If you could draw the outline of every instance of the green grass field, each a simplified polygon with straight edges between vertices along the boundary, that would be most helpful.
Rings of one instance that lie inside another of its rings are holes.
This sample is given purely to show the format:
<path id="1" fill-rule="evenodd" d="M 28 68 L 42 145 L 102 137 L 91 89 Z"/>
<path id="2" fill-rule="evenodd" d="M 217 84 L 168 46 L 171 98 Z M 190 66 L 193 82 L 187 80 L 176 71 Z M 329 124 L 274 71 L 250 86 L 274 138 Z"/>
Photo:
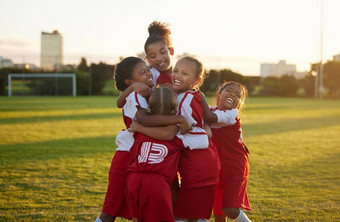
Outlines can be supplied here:
<path id="1" fill-rule="evenodd" d="M 111 97 L 16 97 L 10 98 L 0 96 L 0 221 L 93 221 L 99 215 L 106 192 L 108 171 L 115 148 L 114 137 L 123 127 L 120 109 L 115 108 L 115 98 Z M 245 110 L 241 115 L 244 141 L 251 150 L 250 161 L 250 176 L 248 186 L 248 192 L 252 210 L 246 213 L 252 221 L 340 221 L 340 101 L 286 98 L 249 98 Z"/>

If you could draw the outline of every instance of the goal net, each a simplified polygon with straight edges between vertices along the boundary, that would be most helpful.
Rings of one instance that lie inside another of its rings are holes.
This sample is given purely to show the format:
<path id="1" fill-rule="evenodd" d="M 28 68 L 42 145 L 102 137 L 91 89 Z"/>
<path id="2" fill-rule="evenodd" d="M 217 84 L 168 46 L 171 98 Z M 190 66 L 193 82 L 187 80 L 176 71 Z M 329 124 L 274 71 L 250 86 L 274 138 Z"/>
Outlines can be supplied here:
<path id="1" fill-rule="evenodd" d="M 73 73 L 41 73 L 37 74 L 17 73 L 12 73 L 8 75 L 8 97 L 15 96 L 64 96 L 69 95 L 76 96 L 76 75 Z"/>

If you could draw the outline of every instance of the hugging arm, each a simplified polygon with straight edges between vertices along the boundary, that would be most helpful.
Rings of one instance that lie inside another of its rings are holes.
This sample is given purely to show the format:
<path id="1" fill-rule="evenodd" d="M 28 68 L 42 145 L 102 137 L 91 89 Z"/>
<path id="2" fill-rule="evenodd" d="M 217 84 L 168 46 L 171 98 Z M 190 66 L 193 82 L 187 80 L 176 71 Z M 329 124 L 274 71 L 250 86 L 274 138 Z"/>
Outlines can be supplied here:
<path id="1" fill-rule="evenodd" d="M 118 108 L 122 108 L 124 106 L 126 97 L 133 91 L 137 92 L 139 94 L 144 97 L 147 97 L 151 95 L 151 90 L 149 86 L 148 86 L 144 83 L 138 82 L 134 82 L 119 95 L 117 99 L 117 106 Z"/>
<path id="2" fill-rule="evenodd" d="M 186 118 L 180 115 L 148 115 L 144 109 L 139 109 L 137 113 L 136 113 L 138 121 L 143 125 L 146 126 L 161 126 L 174 125 L 178 124 L 179 125 L 181 129 L 181 133 L 184 134 L 190 131 L 191 129 L 191 125 L 187 120 Z"/>
<path id="3" fill-rule="evenodd" d="M 148 136 L 155 139 L 164 140 L 173 140 L 179 130 L 179 127 L 176 125 L 161 126 L 155 127 L 148 127 L 144 126 L 136 121 L 134 121 L 128 130 L 131 132 L 138 132 Z"/>

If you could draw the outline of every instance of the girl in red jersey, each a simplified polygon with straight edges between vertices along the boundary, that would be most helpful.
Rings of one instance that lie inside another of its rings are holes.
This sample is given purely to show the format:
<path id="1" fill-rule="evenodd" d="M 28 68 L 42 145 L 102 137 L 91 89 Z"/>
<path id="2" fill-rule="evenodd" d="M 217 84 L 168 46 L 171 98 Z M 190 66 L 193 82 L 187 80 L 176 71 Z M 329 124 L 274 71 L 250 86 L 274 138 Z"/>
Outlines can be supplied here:
<path id="1" fill-rule="evenodd" d="M 127 176 L 127 170 L 129 166 L 133 161 L 129 151 L 134 141 L 133 134 L 123 129 L 116 137 L 116 142 L 118 147 L 112 160 L 109 175 L 109 182 L 106 195 L 101 214 L 96 220 L 96 222 L 107 221 L 114 221 L 116 217 L 123 217 L 127 219 L 132 219 L 132 218 L 127 209 L 127 205 L 125 193 L 126 178 Z M 116 65 L 115 72 L 115 78 L 116 88 L 121 91 L 125 90 L 129 85 L 135 82 L 142 82 L 151 88 L 154 84 L 152 80 L 152 75 L 144 61 L 135 57 L 127 57 L 118 64 Z M 135 92 L 131 92 L 127 98 L 123 110 L 123 117 L 126 128 L 129 128 L 139 108 L 147 109 L 148 105 L 146 99 Z"/>
<path id="2" fill-rule="evenodd" d="M 170 188 L 169 184 L 171 184 L 175 177 L 177 172 L 177 168 L 181 149 L 185 147 L 179 137 L 175 137 L 180 128 L 176 125 L 171 125 L 163 127 L 146 127 L 134 121 L 129 130 L 135 132 L 135 143 L 131 149 L 131 153 L 136 153 L 135 162 L 129 168 L 126 192 L 128 199 L 128 203 L 131 214 L 139 222 L 147 222 L 174 221 Z M 158 87 L 152 94 L 149 101 L 149 106 L 148 113 L 154 115 L 175 115 L 177 112 L 177 107 L 176 96 L 174 92 L 168 88 L 164 87 Z M 152 138 L 157 135 L 161 140 Z"/>
<path id="3" fill-rule="evenodd" d="M 216 149 L 208 139 L 203 127 L 203 117 L 213 123 L 227 123 L 236 118 L 238 111 L 234 109 L 229 112 L 217 110 L 213 112 L 202 110 L 202 105 L 208 107 L 204 95 L 197 90 L 203 81 L 204 71 L 203 64 L 193 57 L 186 56 L 178 61 L 172 73 L 173 88 L 177 91 L 178 113 L 184 116 L 191 122 L 193 128 L 188 134 L 182 135 L 184 144 L 188 149 L 183 149 L 180 159 L 179 168 L 181 179 L 181 185 L 174 213 L 176 217 L 176 221 L 185 221 L 190 220 L 206 221 L 202 218 L 210 218 L 213 205 L 215 190 L 218 176 L 219 166 Z"/>
<path id="4" fill-rule="evenodd" d="M 172 74 L 173 88 L 177 91 L 178 114 L 186 117 L 192 125 L 192 130 L 187 134 L 183 135 L 183 142 L 187 149 L 183 149 L 179 163 L 179 170 L 181 178 L 181 184 L 174 212 L 177 221 L 195 220 L 199 219 L 204 221 L 203 218 L 210 218 L 213 205 L 215 190 L 218 177 L 218 173 L 219 169 L 217 152 L 210 142 L 206 133 L 203 129 L 203 121 L 202 100 L 205 101 L 204 95 L 197 90 L 202 82 L 204 73 L 203 65 L 196 59 L 192 57 L 186 56 L 179 60 L 173 70 Z M 215 122 L 225 120 L 223 112 L 218 119 L 218 114 L 214 114 Z"/>
<path id="5" fill-rule="evenodd" d="M 239 222 L 246 222 L 250 221 L 241 209 L 250 210 L 250 208 L 246 188 L 249 172 L 249 159 L 248 157 L 249 151 L 242 141 L 242 133 L 239 115 L 235 119 L 228 124 L 212 124 L 211 126 L 213 143 L 217 148 L 221 163 L 220 173 L 215 196 L 214 207 L 214 214 L 216 222 L 225 222 L 227 217 Z M 211 107 L 211 111 L 220 110 L 227 110 L 236 109 L 241 110 L 247 95 L 247 89 L 242 85 L 235 82 L 225 82 L 218 90 L 216 99 L 217 103 L 217 107 Z"/>
<path id="6" fill-rule="evenodd" d="M 171 86 L 172 82 L 171 80 L 172 64 L 172 57 L 174 53 L 174 50 L 172 46 L 170 36 L 171 32 L 167 23 L 163 23 L 155 21 L 150 24 L 148 28 L 149 36 L 146 41 L 144 47 L 145 52 L 146 56 L 148 62 L 152 68 L 150 70 L 153 75 L 154 85 L 153 89 L 158 85 L 166 84 Z M 130 92 L 135 91 L 144 96 L 145 97 L 150 96 L 151 92 L 150 87 L 142 83 L 138 83 L 132 84 L 125 90 L 121 94 L 117 100 L 117 106 L 121 108 L 124 104 L 125 99 Z"/>
<path id="7" fill-rule="evenodd" d="M 133 133 L 129 132 L 126 130 L 122 130 L 116 137 L 116 142 L 118 147 L 112 160 L 109 175 L 109 182 L 105 199 L 101 215 L 95 221 L 114 221 L 116 217 L 123 217 L 128 219 L 132 219 L 127 209 L 125 193 L 125 189 L 127 173 L 127 169 L 133 160 L 129 151 L 134 142 Z M 140 82 L 152 87 L 154 84 L 152 80 L 152 75 L 144 61 L 135 57 L 127 57 L 118 64 L 117 65 L 115 71 L 115 78 L 116 88 L 121 91 L 125 90 L 130 85 L 136 82 Z M 148 106 L 147 100 L 136 92 L 131 92 L 126 99 L 123 109 L 123 117 L 126 128 L 129 128 L 133 120 L 135 120 L 138 113 L 146 111 Z M 163 124 L 179 124 L 183 126 L 182 122 L 186 122 L 185 118 L 178 116 L 170 116 L 170 118 L 166 117 L 158 121 Z"/>

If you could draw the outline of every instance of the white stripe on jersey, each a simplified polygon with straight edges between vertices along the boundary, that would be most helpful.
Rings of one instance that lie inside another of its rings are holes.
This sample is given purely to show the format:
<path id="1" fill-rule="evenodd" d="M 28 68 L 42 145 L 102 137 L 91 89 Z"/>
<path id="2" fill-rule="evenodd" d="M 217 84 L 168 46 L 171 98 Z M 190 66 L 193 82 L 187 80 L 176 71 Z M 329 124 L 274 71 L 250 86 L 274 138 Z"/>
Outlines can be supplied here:
<path id="1" fill-rule="evenodd" d="M 145 98 L 143 97 L 139 94 L 134 91 L 129 94 L 130 95 L 126 98 L 126 102 L 123 108 L 124 110 L 124 115 L 134 120 L 136 119 L 135 116 L 138 109 L 136 108 L 139 106 L 142 108 L 146 109 L 148 108 L 148 104 Z"/>
<path id="2" fill-rule="evenodd" d="M 158 163 L 162 162 L 167 155 L 168 154 L 168 150 L 166 146 L 162 144 L 153 143 L 151 150 L 159 153 L 150 153 L 149 157 L 149 161 L 147 161 L 151 164 Z"/>
<path id="3" fill-rule="evenodd" d="M 141 149 L 141 153 L 138 157 L 138 159 L 139 163 L 146 162 L 147 162 L 148 157 L 150 150 L 151 144 L 153 143 L 149 142 L 143 142 Z"/>
<path id="4" fill-rule="evenodd" d="M 176 99 L 176 100 L 179 105 L 178 109 L 179 107 L 178 113 L 183 116 L 188 120 L 191 125 L 195 125 L 197 124 L 196 120 L 192 117 L 192 109 L 190 105 L 194 96 L 190 93 L 189 92 L 185 98 L 184 97 L 186 94 L 186 92 L 183 93 L 179 94 Z"/>
<path id="5" fill-rule="evenodd" d="M 142 146 L 141 147 L 141 153 L 138 157 L 138 162 L 141 163 L 145 163 L 154 164 L 162 162 L 167 155 L 168 153 L 168 149 L 165 145 L 156 143 L 148 142 L 143 142 Z"/>

